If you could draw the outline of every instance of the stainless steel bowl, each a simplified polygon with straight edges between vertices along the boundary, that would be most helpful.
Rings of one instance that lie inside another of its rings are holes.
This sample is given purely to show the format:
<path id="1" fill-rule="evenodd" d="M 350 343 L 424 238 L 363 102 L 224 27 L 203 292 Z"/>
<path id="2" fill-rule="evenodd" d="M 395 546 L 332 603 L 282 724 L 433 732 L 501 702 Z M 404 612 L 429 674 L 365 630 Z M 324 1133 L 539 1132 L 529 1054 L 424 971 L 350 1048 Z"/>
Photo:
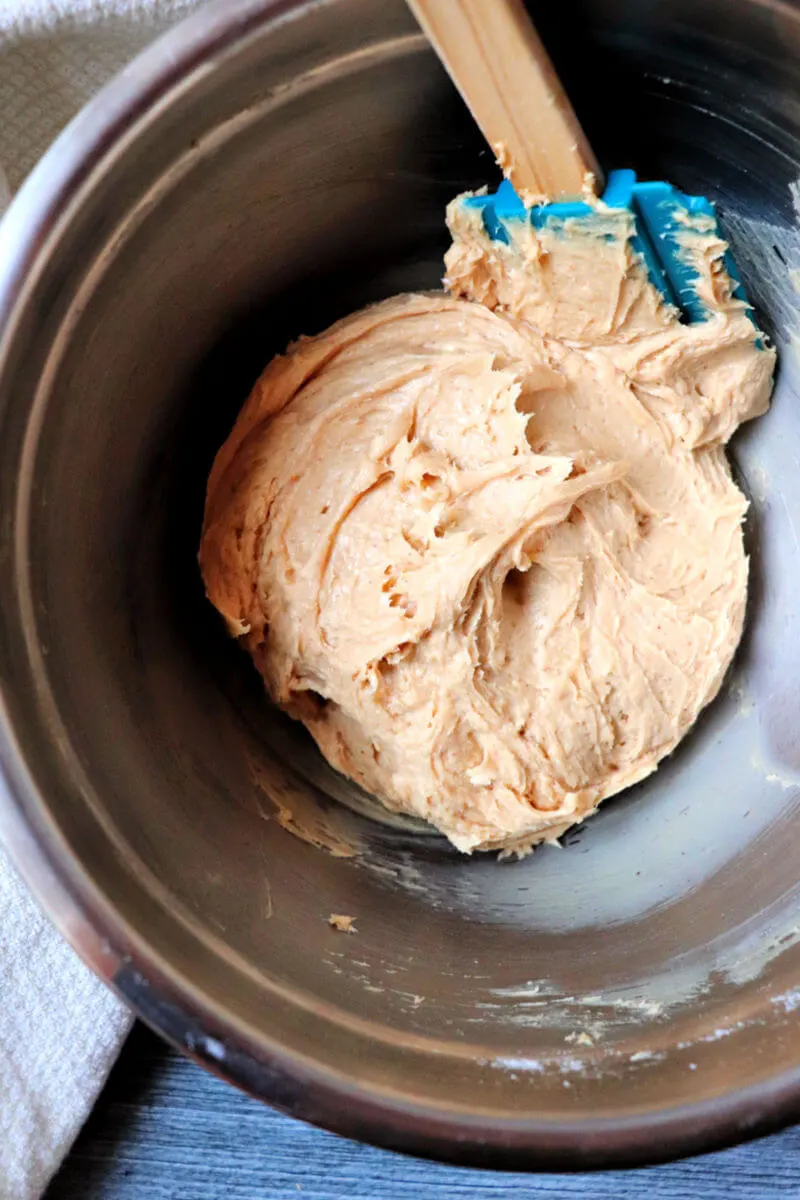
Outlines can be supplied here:
<path id="1" fill-rule="evenodd" d="M 460 855 L 421 827 L 387 821 L 324 765 L 304 733 L 268 707 L 259 679 L 205 602 L 195 560 L 206 470 L 261 365 L 292 336 L 396 290 L 436 285 L 445 238 L 442 215 L 448 197 L 493 175 L 479 136 L 400 0 L 224 0 L 205 9 L 143 55 L 93 102 L 58 141 L 20 194 L 0 230 L 0 636 L 2 836 L 32 888 L 84 957 L 158 1030 L 221 1074 L 294 1114 L 355 1137 L 452 1160 L 496 1165 L 580 1167 L 654 1160 L 747 1137 L 800 1114 L 800 741 L 797 734 L 800 685 L 800 426 L 794 332 L 800 326 L 790 270 L 800 266 L 800 245 L 791 187 L 800 172 L 800 5 L 762 0 L 580 0 L 535 10 L 602 159 L 716 197 L 750 291 L 782 352 L 774 409 L 735 441 L 736 466 L 751 497 L 752 600 L 748 632 L 727 690 L 657 777 L 607 806 L 559 850 L 545 848 L 521 863 Z M 331 912 L 356 915 L 357 935 L 330 929 Z"/>

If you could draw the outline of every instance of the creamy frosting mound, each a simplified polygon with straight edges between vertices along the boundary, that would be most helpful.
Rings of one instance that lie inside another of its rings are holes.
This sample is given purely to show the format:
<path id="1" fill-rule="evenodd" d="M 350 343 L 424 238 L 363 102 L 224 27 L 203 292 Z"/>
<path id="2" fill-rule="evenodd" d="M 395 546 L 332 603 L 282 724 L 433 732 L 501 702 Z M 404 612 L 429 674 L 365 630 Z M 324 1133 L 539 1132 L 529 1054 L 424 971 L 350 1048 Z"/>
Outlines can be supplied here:
<path id="1" fill-rule="evenodd" d="M 209 482 L 200 561 L 209 597 L 250 652 L 274 701 L 305 723 L 330 763 L 392 808 L 430 820 L 460 849 L 517 849 L 554 839 L 612 795 L 652 773 L 717 692 L 742 630 L 748 579 L 741 529 L 747 501 L 732 480 L 723 445 L 741 422 L 766 410 L 774 364 L 720 265 L 724 245 L 711 232 L 687 234 L 711 317 L 685 326 L 651 286 L 622 229 L 595 239 L 579 226 L 557 235 L 522 225 L 508 244 L 489 242 L 476 212 L 455 200 L 447 213 L 453 237 L 445 281 L 450 293 L 401 295 L 346 318 L 318 336 L 301 339 L 267 366 L 215 462 Z"/>

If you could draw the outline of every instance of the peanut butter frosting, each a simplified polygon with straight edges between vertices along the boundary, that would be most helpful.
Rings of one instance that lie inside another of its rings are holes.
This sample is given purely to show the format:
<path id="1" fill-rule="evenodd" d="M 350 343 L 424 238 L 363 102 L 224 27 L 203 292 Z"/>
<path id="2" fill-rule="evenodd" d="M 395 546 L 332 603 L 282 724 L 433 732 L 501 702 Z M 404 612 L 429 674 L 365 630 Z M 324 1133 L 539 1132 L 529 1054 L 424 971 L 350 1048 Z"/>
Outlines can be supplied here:
<path id="1" fill-rule="evenodd" d="M 275 702 L 305 723 L 328 761 L 390 808 L 429 820 L 460 849 L 527 849 L 591 815 L 601 801 L 644 778 L 670 753 L 717 692 L 741 634 L 748 589 L 742 531 L 747 501 L 733 480 L 724 447 L 737 426 L 767 408 L 774 361 L 720 263 L 725 247 L 713 230 L 686 233 L 710 316 L 686 325 L 650 283 L 619 215 L 599 237 L 578 221 L 565 235 L 522 223 L 507 244 L 489 240 L 477 211 L 456 200 L 447 211 L 453 242 L 446 258 L 445 292 L 397 296 L 347 317 L 315 337 L 302 338 L 266 367 L 215 462 L 209 481 L 200 562 L 208 596 L 251 655 Z"/>

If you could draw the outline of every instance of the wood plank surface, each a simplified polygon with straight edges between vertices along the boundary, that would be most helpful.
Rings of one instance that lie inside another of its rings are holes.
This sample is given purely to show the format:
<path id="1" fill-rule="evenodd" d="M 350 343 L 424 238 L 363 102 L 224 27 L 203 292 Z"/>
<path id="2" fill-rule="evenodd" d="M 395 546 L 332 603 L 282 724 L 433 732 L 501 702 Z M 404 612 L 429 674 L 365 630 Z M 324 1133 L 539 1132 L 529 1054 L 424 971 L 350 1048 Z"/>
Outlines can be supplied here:
<path id="1" fill-rule="evenodd" d="M 800 1198 L 800 1128 L 723 1152 L 657 1168 L 590 1175 L 516 1175 L 441 1166 L 365 1147 L 286 1118 L 236 1091 L 172 1052 L 144 1027 L 136 1026 L 92 1116 L 45 1200 L 383 1200 L 570 1200 L 778 1200 Z"/>

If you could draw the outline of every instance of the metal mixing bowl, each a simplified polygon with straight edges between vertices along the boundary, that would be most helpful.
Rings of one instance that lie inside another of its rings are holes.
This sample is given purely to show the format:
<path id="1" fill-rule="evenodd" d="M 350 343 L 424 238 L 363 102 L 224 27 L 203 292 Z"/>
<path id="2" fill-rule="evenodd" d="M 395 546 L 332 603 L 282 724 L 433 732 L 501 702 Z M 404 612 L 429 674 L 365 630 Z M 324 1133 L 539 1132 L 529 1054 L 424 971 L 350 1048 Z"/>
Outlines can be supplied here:
<path id="1" fill-rule="evenodd" d="M 800 4 L 750 0 L 582 0 L 536 7 L 536 15 L 603 161 L 716 197 L 748 287 L 782 354 L 773 410 L 735 440 L 735 465 L 751 498 L 752 599 L 749 628 L 728 686 L 685 744 L 648 783 L 608 804 L 560 850 L 546 847 L 521 863 L 462 856 L 425 828 L 388 820 L 325 766 L 303 731 L 270 708 L 254 670 L 205 601 L 195 560 L 207 468 L 259 369 L 291 337 L 399 289 L 436 285 L 446 238 L 441 214 L 451 195 L 494 175 L 478 134 L 400 0 L 224 0 L 198 13 L 121 74 L 60 138 L 18 197 L 0 230 L 0 634 L 2 835 L 23 875 L 81 954 L 154 1026 L 215 1070 L 296 1115 L 381 1144 L 476 1164 L 574 1167 L 653 1160 L 739 1139 L 800 1114 L 800 750 L 799 413 L 794 342 L 800 250 L 791 186 L 800 172 Z M 357 935 L 330 929 L 331 912 L 355 915 Z"/>

